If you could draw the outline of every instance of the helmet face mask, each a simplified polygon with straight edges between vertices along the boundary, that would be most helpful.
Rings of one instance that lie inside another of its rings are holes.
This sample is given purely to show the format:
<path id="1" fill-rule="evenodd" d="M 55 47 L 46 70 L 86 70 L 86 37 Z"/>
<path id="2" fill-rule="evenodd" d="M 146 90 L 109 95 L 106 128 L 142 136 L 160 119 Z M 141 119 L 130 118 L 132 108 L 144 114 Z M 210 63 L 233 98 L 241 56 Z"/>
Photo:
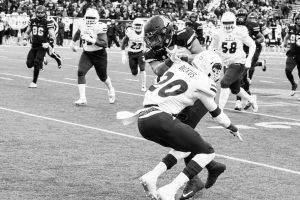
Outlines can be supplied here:
<path id="1" fill-rule="evenodd" d="M 84 17 L 86 25 L 89 27 L 90 27 L 96 24 L 99 20 L 99 15 L 97 10 L 95 9 L 90 8 L 89 10 L 88 8 Z"/>
<path id="2" fill-rule="evenodd" d="M 300 26 L 300 13 L 296 14 L 296 15 L 294 19 L 294 23 L 298 26 Z"/>
<path id="3" fill-rule="evenodd" d="M 143 20 L 139 18 L 137 18 L 133 21 L 132 25 L 133 29 L 138 33 L 142 32 L 144 23 L 143 24 Z"/>
<path id="4" fill-rule="evenodd" d="M 237 24 L 241 25 L 245 23 L 247 18 L 247 14 L 248 14 L 246 10 L 244 9 L 239 9 L 237 12 L 236 16 L 237 20 Z"/>
<path id="5" fill-rule="evenodd" d="M 168 47 L 171 42 L 173 34 L 173 25 L 170 20 L 166 18 L 163 16 L 153 16 L 145 25 L 144 27 L 145 37 L 146 46 L 154 51 L 159 51 L 167 47 Z"/>
<path id="6" fill-rule="evenodd" d="M 37 19 L 41 20 L 42 19 L 46 17 L 46 10 L 44 6 L 38 6 L 36 10 L 36 15 Z"/>
<path id="7" fill-rule="evenodd" d="M 236 18 L 234 14 L 230 12 L 225 12 L 222 17 L 221 20 L 221 24 L 224 30 L 228 33 L 232 32 L 235 29 L 236 25 Z"/>
<path id="8" fill-rule="evenodd" d="M 247 18 L 248 21 L 257 23 L 258 21 L 258 15 L 255 13 L 253 12 L 249 14 Z"/>

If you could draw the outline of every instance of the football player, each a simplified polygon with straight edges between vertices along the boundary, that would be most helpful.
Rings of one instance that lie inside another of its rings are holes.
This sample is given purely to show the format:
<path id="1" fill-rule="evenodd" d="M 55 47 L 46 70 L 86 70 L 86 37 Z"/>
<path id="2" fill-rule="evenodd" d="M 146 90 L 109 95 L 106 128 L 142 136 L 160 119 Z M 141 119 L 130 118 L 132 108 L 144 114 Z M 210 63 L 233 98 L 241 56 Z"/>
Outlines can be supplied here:
<path id="1" fill-rule="evenodd" d="M 36 9 L 36 18 L 32 18 L 30 21 L 26 31 L 24 34 L 23 39 L 25 40 L 22 42 L 27 44 L 27 42 L 30 32 L 32 36 L 32 46 L 27 56 L 27 59 L 26 63 L 28 68 L 30 68 L 34 67 L 33 74 L 33 80 L 31 84 L 30 82 L 29 88 L 36 88 L 37 86 L 36 82 L 37 83 L 39 72 L 43 65 L 43 59 L 46 53 L 46 49 L 50 46 L 49 45 L 54 43 L 55 34 L 53 22 L 47 20 L 46 17 L 46 9 L 45 7 L 40 5 Z"/>
<path id="2" fill-rule="evenodd" d="M 145 189 L 147 195 L 150 199 L 175 200 L 175 195 L 180 187 L 195 177 L 213 160 L 215 155 L 213 147 L 202 138 L 192 127 L 188 126 L 173 116 L 181 112 L 185 107 L 192 106 L 198 99 L 217 122 L 235 136 L 242 140 L 239 134 L 237 126 L 233 125 L 228 117 L 217 105 L 214 99 L 217 91 L 216 83 L 207 76 L 213 72 L 215 68 L 221 70 L 221 60 L 217 54 L 211 51 L 200 53 L 193 62 L 193 66 L 183 61 L 175 61 L 171 68 L 170 67 L 162 77 L 163 81 L 157 83 L 149 87 L 145 95 L 143 104 L 144 108 L 138 113 L 138 127 L 141 135 L 146 139 L 172 149 L 152 170 L 145 174 L 140 178 L 141 182 Z M 193 156 L 181 173 L 170 183 L 156 190 L 156 183 L 158 178 L 166 171 L 170 169 L 181 159 L 188 157 L 193 154 Z M 180 199 L 186 199 L 190 198 L 189 194 L 184 194 Z M 208 176 L 213 175 L 209 172 Z"/>
<path id="3" fill-rule="evenodd" d="M 258 18 L 257 14 L 253 12 L 248 15 L 247 11 L 244 9 L 239 9 L 236 16 L 237 18 L 237 25 L 244 26 L 247 28 L 250 36 L 255 42 L 256 46 L 256 49 L 254 54 L 252 60 L 251 66 L 248 72 L 246 70 L 244 73 L 242 77 L 241 84 L 242 88 L 250 95 L 251 95 L 250 88 L 250 82 L 253 76 L 254 71 L 261 52 L 262 51 L 262 47 L 261 43 L 264 41 L 264 37 L 260 32 L 260 28 L 257 22 Z M 242 103 L 241 99 L 238 95 L 234 109 L 240 111 L 241 111 L 242 107 Z M 244 50 L 247 56 L 248 56 L 249 51 L 249 47 L 245 45 L 244 46 Z M 247 102 L 245 109 L 249 109 L 251 107 L 251 103 Z"/>
<path id="4" fill-rule="evenodd" d="M 144 37 L 144 32 L 143 27 L 144 23 L 142 19 L 141 18 L 137 18 L 132 22 L 132 27 L 128 27 L 126 30 L 125 36 L 123 39 L 121 47 L 122 51 L 122 61 L 124 65 L 127 61 L 127 57 L 128 55 L 129 62 L 129 66 L 131 70 L 132 75 L 137 76 L 139 70 L 140 70 L 141 76 L 141 83 L 142 81 L 141 91 L 145 92 L 147 90 L 146 87 L 146 79 L 145 62 L 143 54 L 145 46 Z M 127 55 L 125 49 L 126 45 L 127 47 Z"/>
<path id="5" fill-rule="evenodd" d="M 197 13 L 194 12 L 190 14 L 189 19 L 191 21 L 187 21 L 186 23 L 186 27 L 189 27 L 193 29 L 194 30 L 201 45 L 203 45 L 205 40 L 203 34 L 203 28 L 202 24 L 197 22 Z"/>
<path id="6" fill-rule="evenodd" d="M 47 49 L 47 54 L 57 62 L 57 65 L 59 69 L 62 67 L 62 60 L 59 54 L 56 53 L 54 49 L 54 43 L 51 43 L 49 47 Z M 57 35 L 58 29 L 58 25 L 56 21 L 53 17 L 49 16 L 47 17 L 49 21 L 52 21 L 54 25 L 55 35 Z M 46 55 L 44 58 L 44 64 L 47 65 L 48 63 L 47 58 L 46 60 Z"/>
<path id="7" fill-rule="evenodd" d="M 255 43 L 251 37 L 249 36 L 247 28 L 244 26 L 236 26 L 236 19 L 235 15 L 231 12 L 225 12 L 221 18 L 221 24 L 222 28 L 217 30 L 213 33 L 211 47 L 212 49 L 216 50 L 221 57 L 224 65 L 226 66 L 225 70 L 224 75 L 221 81 L 221 89 L 219 99 L 219 107 L 223 110 L 226 104 L 229 97 L 230 92 L 238 96 L 247 100 L 251 103 L 254 112 L 257 112 L 258 109 L 256 101 L 256 96 L 250 96 L 244 89 L 240 87 L 241 77 L 246 67 L 248 69 L 251 67 L 253 55 L 254 55 L 256 47 Z M 242 45 L 246 44 L 249 48 L 249 52 L 247 58 Z"/>
<path id="8" fill-rule="evenodd" d="M 171 54 L 187 62 L 192 62 L 196 55 L 197 55 L 204 50 L 200 44 L 194 31 L 194 30 L 188 27 L 179 31 L 175 31 L 173 25 L 169 19 L 163 16 L 160 15 L 154 16 L 148 20 L 144 27 L 146 44 L 148 48 L 144 54 L 146 62 L 149 63 L 154 73 L 159 77 L 163 75 L 173 64 L 172 58 L 167 56 Z M 210 175 L 205 186 L 197 175 L 188 182 L 180 199 L 188 199 L 195 195 L 197 192 L 205 187 L 208 188 L 214 184 L 220 174 L 224 172 L 226 166 L 213 160 L 206 167 Z M 208 111 L 200 100 L 196 100 L 194 104 L 183 109 L 176 117 L 180 120 L 194 129 L 202 118 Z M 185 159 L 186 164 L 193 158 L 194 154 L 192 154 Z M 177 50 L 176 46 L 183 47 Z"/>
<path id="9" fill-rule="evenodd" d="M 87 105 L 87 100 L 85 91 L 86 87 L 86 80 L 85 76 L 93 65 L 100 80 L 107 86 L 108 90 L 109 103 L 113 104 L 115 101 L 115 91 L 112 85 L 110 77 L 107 74 L 107 54 L 106 50 L 107 46 L 107 36 L 106 34 L 107 30 L 107 26 L 105 23 L 99 22 L 99 14 L 97 10 L 90 8 L 89 10 L 88 8 L 84 17 L 84 21 L 79 27 L 74 36 L 70 45 L 70 47 L 74 52 L 78 51 L 74 43 L 81 38 L 83 42 L 83 51 L 79 61 L 77 74 L 78 76 L 78 86 L 80 98 L 76 102 L 75 100 L 75 105 Z"/>
<path id="10" fill-rule="evenodd" d="M 288 79 L 292 86 L 291 92 L 290 95 L 294 97 L 297 87 L 297 85 L 292 74 L 293 70 L 297 65 L 299 79 L 300 77 L 300 13 L 297 13 L 294 19 L 295 24 L 291 24 L 288 29 L 288 33 L 284 38 L 283 47 L 286 48 L 288 43 L 288 40 L 290 40 L 290 47 L 286 54 L 287 55 L 285 71 L 287 79 Z"/>

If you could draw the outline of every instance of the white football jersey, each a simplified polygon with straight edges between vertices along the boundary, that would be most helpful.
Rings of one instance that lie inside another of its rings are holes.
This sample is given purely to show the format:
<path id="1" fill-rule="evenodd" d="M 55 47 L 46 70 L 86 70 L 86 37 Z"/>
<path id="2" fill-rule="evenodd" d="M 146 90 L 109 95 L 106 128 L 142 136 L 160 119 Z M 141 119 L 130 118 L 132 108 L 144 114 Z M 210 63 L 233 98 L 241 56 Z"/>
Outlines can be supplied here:
<path id="1" fill-rule="evenodd" d="M 81 23 L 80 27 L 79 25 L 79 28 L 81 35 L 85 34 L 89 34 L 92 38 L 97 39 L 98 35 L 98 34 L 102 34 L 107 32 L 107 26 L 105 23 L 99 22 L 98 23 L 91 27 L 86 27 L 88 26 L 84 23 Z M 85 41 L 83 41 L 83 47 L 84 51 L 96 51 L 104 48 L 102 47 L 100 47 Z"/>
<path id="2" fill-rule="evenodd" d="M 201 94 L 205 93 L 213 97 L 215 97 L 217 91 L 216 87 L 216 83 L 207 76 L 207 75 L 185 62 L 177 62 L 179 63 L 174 63 L 172 67 L 161 77 L 160 82 L 149 87 L 145 95 L 143 106 L 148 105 L 155 104 L 159 106 L 161 110 L 171 114 L 177 114 L 186 107 L 193 105 L 196 100 L 201 98 Z"/>
<path id="3" fill-rule="evenodd" d="M 246 39 L 249 39 L 249 34 L 247 28 L 244 26 L 237 26 L 232 32 L 228 33 L 222 28 L 218 29 L 215 29 L 212 34 L 212 43 L 211 45 L 213 49 L 217 50 L 216 52 L 219 54 L 222 60 L 224 65 L 228 65 L 234 63 L 239 63 L 244 64 L 246 59 L 246 55 L 243 49 L 243 43 L 244 45 Z"/>
<path id="4" fill-rule="evenodd" d="M 129 38 L 127 50 L 130 52 L 138 52 L 143 51 L 145 46 L 144 37 L 144 31 L 142 30 L 143 31 L 139 34 L 138 35 L 132 27 L 128 27 L 125 34 Z"/>
<path id="5" fill-rule="evenodd" d="M 28 26 L 30 19 L 28 16 L 26 16 L 20 15 L 18 19 L 20 24 L 21 24 L 20 27 L 22 29 L 26 28 Z"/>

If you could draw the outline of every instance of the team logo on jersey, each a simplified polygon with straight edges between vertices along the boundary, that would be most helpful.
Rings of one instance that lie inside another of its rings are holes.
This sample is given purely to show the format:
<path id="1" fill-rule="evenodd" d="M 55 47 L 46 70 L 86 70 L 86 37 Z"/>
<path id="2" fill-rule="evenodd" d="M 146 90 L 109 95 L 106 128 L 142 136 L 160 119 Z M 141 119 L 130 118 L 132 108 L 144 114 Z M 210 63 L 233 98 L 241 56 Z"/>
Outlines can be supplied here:
<path id="1" fill-rule="evenodd" d="M 233 36 L 229 35 L 229 36 L 225 38 L 225 41 L 235 41 L 235 38 Z"/>

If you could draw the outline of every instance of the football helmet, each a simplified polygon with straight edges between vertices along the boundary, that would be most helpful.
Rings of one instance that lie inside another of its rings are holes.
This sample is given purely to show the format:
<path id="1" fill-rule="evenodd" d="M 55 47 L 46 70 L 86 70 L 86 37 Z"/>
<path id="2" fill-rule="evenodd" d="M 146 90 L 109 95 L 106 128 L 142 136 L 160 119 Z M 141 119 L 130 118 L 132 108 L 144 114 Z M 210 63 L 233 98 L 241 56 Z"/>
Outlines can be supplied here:
<path id="1" fill-rule="evenodd" d="M 99 14 L 97 10 L 92 8 L 88 8 L 90 9 L 87 9 L 85 14 L 84 17 L 85 22 L 88 27 L 90 27 L 96 24 L 97 24 L 97 21 L 98 23 L 100 16 L 99 18 Z"/>
<path id="2" fill-rule="evenodd" d="M 259 17 L 257 13 L 256 12 L 252 12 L 248 15 L 247 20 L 248 21 L 258 23 Z"/>
<path id="3" fill-rule="evenodd" d="M 144 22 L 141 18 L 137 18 L 133 21 L 132 25 L 133 29 L 137 32 L 139 33 L 140 31 L 141 33 L 143 28 Z"/>
<path id="4" fill-rule="evenodd" d="M 220 79 L 221 72 L 222 68 L 222 61 L 219 55 L 213 51 L 209 50 L 206 50 L 196 55 L 192 62 L 192 65 L 200 71 L 208 75 L 208 77 L 209 77 L 216 82 Z"/>
<path id="5" fill-rule="evenodd" d="M 39 5 L 36 9 L 36 18 L 39 20 L 44 19 L 46 16 L 46 10 L 45 6 Z"/>
<path id="6" fill-rule="evenodd" d="M 248 14 L 246 9 L 241 8 L 241 9 L 238 10 L 236 15 L 237 21 L 236 23 L 239 25 L 243 25 L 246 21 L 247 17 Z"/>
<path id="7" fill-rule="evenodd" d="M 146 44 L 148 48 L 152 49 L 154 51 L 159 51 L 167 47 L 171 44 L 173 33 L 174 35 L 174 28 L 173 24 L 169 19 L 164 16 L 160 15 L 158 15 L 150 18 L 146 24 L 144 25 L 145 39 Z"/>
<path id="8" fill-rule="evenodd" d="M 226 12 L 222 15 L 221 20 L 221 27 L 227 32 L 232 32 L 234 29 L 236 25 L 236 16 L 231 12 Z"/>
<path id="9" fill-rule="evenodd" d="M 197 13 L 194 12 L 189 15 L 189 19 L 192 23 L 193 22 L 197 21 Z"/>
<path id="10" fill-rule="evenodd" d="M 294 19 L 294 23 L 298 26 L 300 26 L 300 13 L 297 13 Z"/>

